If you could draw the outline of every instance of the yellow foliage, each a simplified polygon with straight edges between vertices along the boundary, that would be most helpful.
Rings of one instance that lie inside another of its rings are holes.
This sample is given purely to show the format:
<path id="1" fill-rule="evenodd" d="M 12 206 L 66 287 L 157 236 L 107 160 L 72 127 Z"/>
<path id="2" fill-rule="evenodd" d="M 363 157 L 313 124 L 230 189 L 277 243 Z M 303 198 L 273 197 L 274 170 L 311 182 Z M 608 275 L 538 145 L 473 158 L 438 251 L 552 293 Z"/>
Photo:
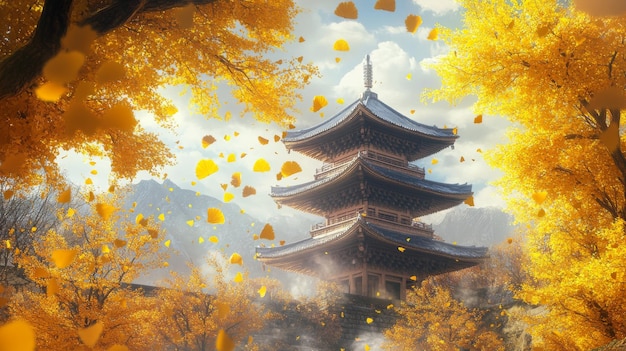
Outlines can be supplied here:
<path id="1" fill-rule="evenodd" d="M 626 210 L 626 169 L 622 115 L 626 82 L 626 61 L 620 58 L 626 54 L 623 43 L 626 33 L 622 17 L 593 17 L 577 10 L 571 2 L 547 1 L 461 0 L 464 11 L 464 28 L 458 30 L 440 29 L 439 37 L 450 47 L 450 52 L 431 66 L 442 77 L 442 89 L 428 92 L 426 97 L 454 101 L 471 94 L 477 98 L 474 109 L 495 116 L 506 116 L 516 127 L 509 131 L 509 143 L 486 155 L 486 161 L 504 172 L 498 183 L 507 197 L 509 208 L 519 222 L 528 227 L 524 249 L 529 261 L 524 266 L 529 278 L 520 288 L 518 296 L 528 303 L 543 305 L 545 313 L 528 317 L 534 348 L 546 349 L 589 350 L 626 335 L 625 287 L 623 283 L 623 268 L 626 263 L 624 245 Z"/>

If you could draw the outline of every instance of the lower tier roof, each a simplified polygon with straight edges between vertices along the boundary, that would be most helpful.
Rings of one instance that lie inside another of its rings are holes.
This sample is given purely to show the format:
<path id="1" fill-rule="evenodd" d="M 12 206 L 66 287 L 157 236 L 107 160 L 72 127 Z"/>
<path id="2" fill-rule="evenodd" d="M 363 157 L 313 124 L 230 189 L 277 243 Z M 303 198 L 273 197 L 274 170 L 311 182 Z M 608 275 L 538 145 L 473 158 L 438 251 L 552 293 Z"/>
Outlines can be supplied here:
<path id="1" fill-rule="evenodd" d="M 366 217 L 357 217 L 356 219 L 328 233 L 278 247 L 268 248 L 260 247 L 256 249 L 257 259 L 264 263 L 284 270 L 297 272 L 324 278 L 332 278 L 331 275 L 338 275 L 343 270 L 347 270 L 355 263 L 355 259 L 365 260 L 368 265 L 376 264 L 381 270 L 396 271 L 401 275 L 433 275 L 474 266 L 487 257 L 487 249 L 483 247 L 458 246 L 429 238 L 403 233 L 397 229 L 391 229 L 369 222 Z M 327 266 L 333 266 L 333 272 L 329 275 Z"/>

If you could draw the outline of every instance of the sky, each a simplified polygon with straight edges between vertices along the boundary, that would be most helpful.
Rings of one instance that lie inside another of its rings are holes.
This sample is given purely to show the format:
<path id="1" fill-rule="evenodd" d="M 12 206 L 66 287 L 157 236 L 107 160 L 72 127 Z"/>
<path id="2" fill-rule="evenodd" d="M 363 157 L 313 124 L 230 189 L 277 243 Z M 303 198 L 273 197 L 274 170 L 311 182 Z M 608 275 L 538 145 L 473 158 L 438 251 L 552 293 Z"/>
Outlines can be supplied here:
<path id="1" fill-rule="evenodd" d="M 454 0 L 426 0 L 396 1 L 396 12 L 374 10 L 374 1 L 354 1 L 359 13 L 358 20 L 350 20 L 334 15 L 338 0 L 296 0 L 302 10 L 296 19 L 294 38 L 304 37 L 304 42 L 295 41 L 287 45 L 277 56 L 290 57 L 304 56 L 303 62 L 312 62 L 318 66 L 321 76 L 315 79 L 302 91 L 303 99 L 298 106 L 300 113 L 296 114 L 296 129 L 307 128 L 329 118 L 357 99 L 365 89 L 362 66 L 366 55 L 370 55 L 373 68 L 373 90 L 383 102 L 417 122 L 440 127 L 457 127 L 460 136 L 453 149 L 449 148 L 415 163 L 427 170 L 426 179 L 450 183 L 469 183 L 473 185 L 475 207 L 504 207 L 504 202 L 490 182 L 498 178 L 501 173 L 485 164 L 482 152 L 506 142 L 505 131 L 508 125 L 504 118 L 484 115 L 482 124 L 474 124 L 474 117 L 481 112 L 472 110 L 472 99 L 468 98 L 453 105 L 446 102 L 431 103 L 422 99 L 423 89 L 437 89 L 441 84 L 435 72 L 424 67 L 424 63 L 432 62 L 449 50 L 441 41 L 427 40 L 427 35 L 436 24 L 454 29 L 461 26 L 461 12 Z M 164 94 L 175 102 L 179 110 L 175 117 L 178 126 L 175 133 L 160 129 L 147 113 L 139 111 L 136 115 L 144 129 L 156 132 L 176 153 L 176 165 L 164 169 L 163 173 L 179 186 L 221 199 L 225 193 L 220 184 L 229 184 L 233 172 L 241 172 L 243 185 L 253 186 L 258 193 L 243 199 L 240 188 L 226 188 L 236 196 L 232 199 L 248 213 L 262 220 L 269 220 L 275 215 L 306 216 L 301 212 L 284 207 L 280 210 L 269 195 L 271 186 L 288 186 L 312 180 L 316 169 L 322 166 L 321 162 L 287 150 L 281 142 L 274 142 L 274 135 L 281 135 L 283 129 L 276 125 L 259 122 L 249 117 L 239 118 L 240 108 L 225 89 L 219 93 L 224 98 L 219 117 L 192 115 L 187 96 L 180 94 L 180 88 L 163 89 Z M 108 187 L 108 162 L 100 159 L 96 165 L 98 175 L 93 175 L 88 160 L 71 154 L 60 157 L 59 162 L 71 180 L 81 185 L 88 176 L 104 189 Z M 195 166 L 202 159 L 212 159 L 218 164 L 219 172 L 199 181 L 195 175 Z M 279 182 L 275 177 L 284 161 L 296 161 L 304 171 Z M 423 22 L 415 34 L 407 32 L 404 21 L 408 14 L 421 15 Z M 316 95 L 324 95 L 330 103 L 315 114 L 309 110 Z M 271 164 L 271 171 L 266 173 L 252 172 L 254 161 L 265 158 Z M 348 52 L 333 51 L 333 43 L 339 39 L 345 39 L 351 47 Z M 206 148 L 202 148 L 201 141 L 204 135 L 211 135 L 218 141 Z M 439 214 L 423 219 L 428 222 L 436 222 L 443 217 Z M 142 172 L 134 182 L 154 177 Z M 258 143 L 259 135 L 270 140 L 268 146 Z M 230 153 L 236 156 L 236 162 L 226 162 Z M 234 116 L 228 121 L 223 121 L 228 111 Z M 344 99 L 341 105 L 336 99 Z"/>

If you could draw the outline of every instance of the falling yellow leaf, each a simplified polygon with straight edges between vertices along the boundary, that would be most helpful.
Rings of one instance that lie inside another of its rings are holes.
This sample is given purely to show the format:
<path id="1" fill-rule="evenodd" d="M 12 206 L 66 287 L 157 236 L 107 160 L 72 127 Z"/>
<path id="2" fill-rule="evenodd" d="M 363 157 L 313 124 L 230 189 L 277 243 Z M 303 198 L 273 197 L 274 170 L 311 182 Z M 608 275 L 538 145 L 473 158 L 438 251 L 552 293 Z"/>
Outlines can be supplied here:
<path id="1" fill-rule="evenodd" d="M 237 253 L 233 253 L 230 257 L 230 263 L 233 264 L 243 265 L 243 260 L 241 255 Z"/>
<path id="2" fill-rule="evenodd" d="M 438 163 L 438 160 L 434 158 L 431 160 L 432 165 L 433 164 L 434 165 Z"/>
<path id="3" fill-rule="evenodd" d="M 412 109 L 411 111 L 410 109 L 410 114 L 414 114 L 416 110 Z"/>
<path id="4" fill-rule="evenodd" d="M 397 249 L 399 250 L 397 251 L 404 252 L 405 252 L 406 249 L 403 247 L 399 246 Z"/>
<path id="5" fill-rule="evenodd" d="M 144 216 L 144 215 L 140 213 L 136 216 L 135 221 L 135 223 L 140 225 L 145 226 L 147 225 L 148 221 Z"/>
<path id="6" fill-rule="evenodd" d="M 200 236 L 198 239 L 198 243 L 201 244 L 205 241 L 203 237 Z"/>
<path id="7" fill-rule="evenodd" d="M 256 194 L 256 190 L 254 187 L 250 186 L 245 186 L 242 191 L 242 197 L 244 197 L 244 198 L 249 196 L 254 195 Z"/>
<path id="8" fill-rule="evenodd" d="M 336 64 L 337 62 L 338 64 L 341 60 L 341 58 L 339 57 L 335 57 Z"/>
<path id="9" fill-rule="evenodd" d="M 46 82 L 40 86 L 35 89 L 35 93 L 38 98 L 43 101 L 50 102 L 56 102 L 69 90 L 65 86 L 58 84 L 54 82 Z"/>
<path id="10" fill-rule="evenodd" d="M 412 74 L 410 73 L 409 73 L 406 75 L 406 79 L 409 80 L 413 79 L 412 78 Z"/>
<path id="11" fill-rule="evenodd" d="M 405 20 L 405 24 L 407 31 L 411 33 L 415 33 L 420 25 L 422 24 L 422 19 L 420 16 L 411 14 L 407 16 Z"/>
<path id="12" fill-rule="evenodd" d="M 159 214 L 158 218 L 160 221 L 164 221 L 165 220 L 165 216 L 162 212 L 161 214 Z"/>
<path id="13" fill-rule="evenodd" d="M 334 12 L 334 14 L 340 17 L 346 18 L 349 19 L 357 19 L 358 17 L 358 11 L 355 5 L 352 1 L 346 1 L 348 2 L 343 2 L 339 3 Z"/>
<path id="14" fill-rule="evenodd" d="M 99 339 L 101 334 L 103 330 L 104 324 L 99 321 L 94 324 L 86 328 L 78 330 L 78 334 L 81 341 L 87 346 L 91 348 L 95 347 L 96 344 Z"/>
<path id="15" fill-rule="evenodd" d="M 344 102 L 345 102 L 343 98 L 339 98 L 335 101 L 339 104 L 344 104 Z"/>
<path id="16" fill-rule="evenodd" d="M 410 280 L 415 281 L 417 281 L 417 277 L 414 275 L 412 276 L 410 276 Z"/>
<path id="17" fill-rule="evenodd" d="M 328 103 L 325 97 L 320 95 L 316 96 L 315 96 L 313 100 L 313 105 L 311 109 L 312 112 L 316 112 L 318 111 L 328 104 Z"/>
<path id="18" fill-rule="evenodd" d="M 261 158 L 259 158 L 255 163 L 253 167 L 253 171 L 258 172 L 267 172 L 271 169 L 269 164 L 265 159 Z"/>
<path id="19" fill-rule="evenodd" d="M 95 200 L 95 196 L 93 192 L 91 190 L 87 196 L 87 201 L 90 202 L 94 200 Z"/>
<path id="20" fill-rule="evenodd" d="M 62 203 L 69 203 L 71 200 L 71 188 L 67 188 L 67 189 L 60 193 L 57 198 L 57 202 Z"/>
<path id="21" fill-rule="evenodd" d="M 93 175 L 97 175 L 98 173 L 98 171 L 94 169 L 95 170 L 91 170 L 90 173 Z"/>
<path id="22" fill-rule="evenodd" d="M 240 172 L 236 172 L 232 174 L 230 184 L 234 187 L 239 187 L 241 184 L 241 174 Z"/>
<path id="23" fill-rule="evenodd" d="M 164 242 L 164 246 L 168 248 L 170 247 L 171 241 L 172 240 L 167 240 Z"/>
<path id="24" fill-rule="evenodd" d="M 303 56 L 299 56 L 298 58 L 297 56 L 297 60 L 300 64 L 302 62 L 303 58 Z"/>
<path id="25" fill-rule="evenodd" d="M 227 158 L 227 162 L 231 163 L 236 161 L 236 155 L 232 153 L 230 154 L 229 154 Z"/>
<path id="26" fill-rule="evenodd" d="M 93 180 L 90 178 L 86 178 L 85 180 L 85 184 L 87 185 L 91 185 L 93 184 Z"/>
<path id="27" fill-rule="evenodd" d="M 367 319 L 366 317 L 366 323 L 369 324 L 373 323 L 374 319 L 373 321 L 373 318 L 368 317 Z"/>
<path id="28" fill-rule="evenodd" d="M 24 320 L 17 319 L 0 326 L 0 351 L 31 351 L 35 350 L 35 334 L 33 326 Z"/>
<path id="29" fill-rule="evenodd" d="M 61 51 L 55 56 L 47 61 L 43 69 L 43 75 L 47 80 L 58 84 L 62 84 L 73 81 L 78 77 L 78 73 L 85 60 L 85 56 L 82 52 L 74 51 L 67 52 L 65 51 Z"/>
<path id="30" fill-rule="evenodd" d="M 482 152 L 481 148 L 477 148 L 476 152 L 478 153 L 482 153 Z"/>
<path id="31" fill-rule="evenodd" d="M 220 209 L 216 208 L 209 208 L 207 211 L 207 221 L 208 223 L 217 224 L 221 224 L 225 223 L 225 219 L 224 215 Z"/>
<path id="32" fill-rule="evenodd" d="M 51 257 L 52 261 L 56 267 L 62 269 L 68 267 L 74 260 L 78 252 L 74 249 L 57 249 L 52 252 Z"/>
<path id="33" fill-rule="evenodd" d="M 265 224 L 260 234 L 260 238 L 263 239 L 270 240 L 274 240 L 275 238 L 275 234 L 272 226 L 268 223 L 269 224 Z"/>
<path id="34" fill-rule="evenodd" d="M 99 203 L 97 204 L 96 205 L 96 210 L 98 214 L 102 219 L 107 220 L 108 220 L 115 211 L 117 209 L 113 206 L 105 203 Z"/>
<path id="35" fill-rule="evenodd" d="M 210 236 L 208 240 L 213 243 L 217 243 L 219 242 L 219 238 L 216 236 Z"/>
<path id="36" fill-rule="evenodd" d="M 116 248 L 121 248 L 127 245 L 127 241 L 119 239 L 115 239 L 113 243 Z"/>
<path id="37" fill-rule="evenodd" d="M 466 199 L 465 199 L 464 203 L 470 206 L 474 206 L 474 200 L 473 196 L 470 196 Z"/>
<path id="38" fill-rule="evenodd" d="M 198 162 L 196 166 L 195 172 L 198 179 L 202 179 L 218 171 L 218 169 L 219 169 L 217 165 L 213 160 L 209 159 L 203 159 Z"/>
<path id="39" fill-rule="evenodd" d="M 194 220 L 187 220 L 186 223 L 188 226 L 193 227 L 194 225 Z"/>
<path id="40" fill-rule="evenodd" d="M 300 36 L 298 41 L 300 42 L 298 43 L 301 43 L 305 41 L 305 39 L 301 36 Z"/>
<path id="41" fill-rule="evenodd" d="M 225 135 L 224 138 L 225 141 L 229 141 L 231 138 L 231 136 L 229 135 Z"/>
<path id="42" fill-rule="evenodd" d="M 243 282 L 243 276 L 241 272 L 237 272 L 233 280 L 234 282 L 239 283 Z"/>
<path id="43" fill-rule="evenodd" d="M 263 137 L 259 136 L 258 135 L 258 140 L 261 145 L 265 145 L 269 143 L 269 140 Z"/>
<path id="44" fill-rule="evenodd" d="M 205 135 L 202 139 L 202 146 L 203 148 L 207 148 L 210 145 L 216 141 L 216 140 L 213 136 L 209 135 Z"/>
<path id="45" fill-rule="evenodd" d="M 461 162 L 461 163 L 465 161 L 464 157 L 462 156 L 461 155 L 459 162 Z"/>
<path id="46" fill-rule="evenodd" d="M 276 142 L 280 141 L 281 137 L 278 135 L 274 135 L 274 142 Z"/>
<path id="47" fill-rule="evenodd" d="M 349 45 L 347 41 L 343 39 L 340 39 L 336 41 L 333 46 L 333 49 L 337 51 L 349 51 L 350 49 Z M 312 111 L 315 112 L 317 111 Z"/>
<path id="48" fill-rule="evenodd" d="M 474 119 L 474 123 L 476 124 L 478 124 L 482 123 L 482 120 L 483 118 L 482 114 L 477 115 Z"/>
<path id="49" fill-rule="evenodd" d="M 227 203 L 233 200 L 234 198 L 234 194 L 227 192 L 225 192 L 223 196 L 223 202 Z"/>
<path id="50" fill-rule="evenodd" d="M 231 351 L 235 349 L 235 344 L 233 341 L 226 333 L 223 329 L 220 329 L 217 336 L 216 341 L 216 351 Z"/>
<path id="51" fill-rule="evenodd" d="M 71 218 L 75 215 L 76 211 L 76 210 L 70 207 L 71 208 L 68 208 L 66 215 L 67 218 Z"/>
<path id="52" fill-rule="evenodd" d="M 545 200 L 547 197 L 547 191 L 539 191 L 541 192 L 537 192 L 533 193 L 532 198 L 537 204 L 542 204 Z"/>
<path id="53" fill-rule="evenodd" d="M 429 33 L 427 37 L 428 40 L 437 40 L 438 38 L 438 29 L 439 28 L 435 27 Z"/>
<path id="54" fill-rule="evenodd" d="M 374 8 L 378 10 L 383 10 L 391 12 L 395 12 L 395 0 L 378 0 L 375 4 Z"/>
<path id="55" fill-rule="evenodd" d="M 538 217 L 544 217 L 545 215 L 546 214 L 544 209 L 542 208 L 538 211 L 537 216 Z"/>
<path id="56" fill-rule="evenodd" d="M 125 70 L 123 65 L 117 62 L 113 61 L 109 61 L 102 64 L 97 71 L 95 78 L 96 82 L 101 84 L 109 82 L 118 81 L 124 78 L 125 74 Z"/>
<path id="57" fill-rule="evenodd" d="M 302 170 L 300 166 L 297 162 L 293 161 L 287 161 L 282 165 L 281 169 L 281 173 L 283 177 L 288 177 L 294 174 L 301 172 Z"/>

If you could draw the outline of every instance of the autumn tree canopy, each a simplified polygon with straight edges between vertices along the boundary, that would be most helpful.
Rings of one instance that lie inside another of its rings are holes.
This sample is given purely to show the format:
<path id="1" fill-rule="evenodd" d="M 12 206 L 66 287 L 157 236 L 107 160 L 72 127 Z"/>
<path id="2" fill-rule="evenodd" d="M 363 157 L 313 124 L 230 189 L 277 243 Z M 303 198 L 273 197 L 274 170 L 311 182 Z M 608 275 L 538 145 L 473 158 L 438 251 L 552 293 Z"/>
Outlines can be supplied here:
<path id="1" fill-rule="evenodd" d="M 58 180 L 58 168 L 54 161 L 61 150 L 75 150 L 89 156 L 102 156 L 110 158 L 114 175 L 131 178 L 140 170 L 155 171 L 172 160 L 172 155 L 156 136 L 145 131 L 133 113 L 139 110 L 149 111 L 162 126 L 173 126 L 171 116 L 177 111 L 171 101 L 161 95 L 160 89 L 169 85 L 184 86 L 190 94 L 192 108 L 208 118 L 220 118 L 217 113 L 220 103 L 216 92 L 219 85 L 230 85 L 234 97 L 257 119 L 286 125 L 294 120 L 290 113 L 299 96 L 296 90 L 302 88 L 316 71 L 312 65 L 300 64 L 297 59 L 270 57 L 285 43 L 292 40 L 293 19 L 298 10 L 291 0 L 265 1 L 180 0 L 158 1 L 77 1 L 64 1 L 4 2 L 0 5 L 1 28 L 6 38 L 0 42 L 0 103 L 3 128 L 0 132 L 0 176 L 21 179 L 21 185 Z"/>
<path id="2" fill-rule="evenodd" d="M 476 97 L 475 109 L 480 113 L 504 116 L 516 126 L 509 132 L 509 142 L 488 156 L 490 164 L 502 170 L 504 175 L 499 183 L 517 220 L 529 226 L 526 252 L 529 259 L 526 269 L 530 279 L 522 285 L 519 296 L 529 303 L 546 306 L 547 312 L 531 320 L 533 344 L 549 349 L 586 350 L 626 336 L 624 265 L 624 221 L 626 217 L 626 162 L 622 115 L 626 102 L 624 91 L 626 84 L 626 30 L 623 16 L 594 17 L 574 7 L 570 2 L 554 1 L 462 0 L 464 27 L 458 30 L 441 29 L 440 36 L 450 47 L 450 52 L 432 65 L 442 78 L 442 88 L 426 95 L 436 100 L 445 99 L 454 102 L 470 94 Z"/>

